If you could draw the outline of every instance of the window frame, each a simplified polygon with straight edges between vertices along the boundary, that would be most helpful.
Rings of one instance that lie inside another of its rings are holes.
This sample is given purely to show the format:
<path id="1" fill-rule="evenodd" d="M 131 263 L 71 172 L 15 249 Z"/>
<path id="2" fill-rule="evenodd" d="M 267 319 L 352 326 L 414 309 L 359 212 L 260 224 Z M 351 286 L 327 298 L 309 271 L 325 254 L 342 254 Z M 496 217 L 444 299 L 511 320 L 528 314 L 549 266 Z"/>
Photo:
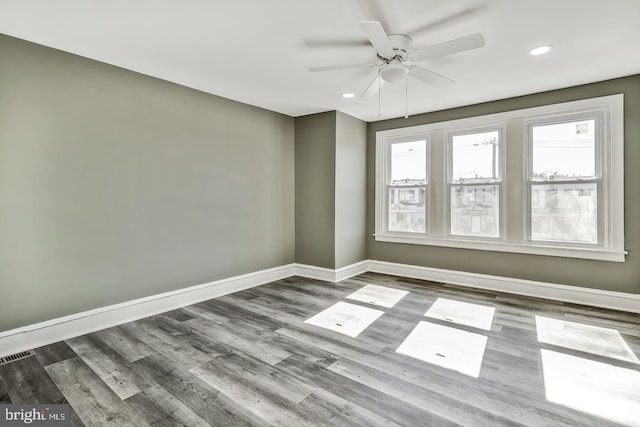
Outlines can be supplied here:
<path id="1" fill-rule="evenodd" d="M 375 170 L 375 241 L 457 248 L 598 260 L 624 263 L 626 253 L 624 246 L 624 94 L 599 97 L 547 105 L 408 127 L 376 131 Z M 599 231 L 603 235 L 599 245 L 530 241 L 529 192 L 530 154 L 528 154 L 528 124 L 543 121 L 555 117 L 568 117 L 595 111 L 601 112 L 604 122 L 600 147 L 601 187 L 598 191 L 602 194 L 602 215 L 598 211 Z M 501 239 L 473 238 L 469 236 L 450 236 L 449 191 L 449 171 L 447 147 L 447 134 L 468 130 L 478 130 L 502 127 L 502 145 L 500 154 L 501 180 Z M 408 140 L 422 138 L 427 139 L 427 186 L 425 209 L 426 221 L 425 234 L 389 232 L 386 227 L 384 215 L 386 197 L 381 190 L 381 174 L 388 160 L 383 149 L 386 140 L 401 139 Z"/>
<path id="2" fill-rule="evenodd" d="M 446 235 L 448 239 L 490 241 L 503 241 L 505 233 L 504 208 L 504 190 L 503 186 L 504 176 L 504 143 L 505 127 L 501 122 L 497 124 L 480 127 L 450 130 L 444 133 L 446 159 L 445 178 L 446 187 L 445 194 L 445 219 Z M 458 235 L 452 233 L 451 214 L 452 207 L 451 190 L 454 187 L 488 186 L 489 185 L 494 185 L 498 186 L 499 195 L 498 200 L 499 205 L 498 210 L 498 237 L 482 236 Z M 453 138 L 456 136 L 490 132 L 497 131 L 499 136 L 497 168 L 497 177 L 492 180 L 488 179 L 484 182 L 466 184 L 453 182 Z"/>
<path id="3" fill-rule="evenodd" d="M 604 183 L 605 175 L 603 167 L 603 163 L 605 140 L 605 130 L 607 122 L 605 117 L 606 111 L 602 109 L 596 109 L 564 114 L 558 114 L 526 120 L 524 124 L 526 132 L 526 167 L 526 208 L 525 213 L 527 240 L 532 244 L 542 244 L 556 246 L 564 246 L 568 245 L 587 248 L 603 248 L 607 231 L 607 227 L 604 221 L 605 202 L 608 198 L 608 192 Z M 597 243 L 575 242 L 566 242 L 547 240 L 533 240 L 532 235 L 532 186 L 537 185 L 589 184 L 595 182 L 598 198 L 596 207 L 597 211 Z M 586 179 L 540 180 L 533 180 L 533 127 L 538 126 L 566 123 L 594 119 L 596 130 L 594 145 L 594 177 Z"/>
<path id="4" fill-rule="evenodd" d="M 385 206 L 382 215 L 385 226 L 385 232 L 389 234 L 411 236 L 427 236 L 429 228 L 429 215 L 430 167 L 430 141 L 428 135 L 420 134 L 410 134 L 386 139 L 384 148 L 385 156 L 389 161 L 384 163 L 384 194 Z M 389 211 L 390 207 L 389 200 L 389 192 L 391 188 L 400 188 L 404 189 L 425 188 L 425 231 L 421 233 L 420 232 L 400 231 L 391 231 L 389 228 Z M 391 148 L 393 144 L 411 142 L 425 140 L 425 169 L 426 173 L 425 178 L 426 183 L 422 185 L 408 185 L 404 186 L 398 185 L 391 185 Z"/>

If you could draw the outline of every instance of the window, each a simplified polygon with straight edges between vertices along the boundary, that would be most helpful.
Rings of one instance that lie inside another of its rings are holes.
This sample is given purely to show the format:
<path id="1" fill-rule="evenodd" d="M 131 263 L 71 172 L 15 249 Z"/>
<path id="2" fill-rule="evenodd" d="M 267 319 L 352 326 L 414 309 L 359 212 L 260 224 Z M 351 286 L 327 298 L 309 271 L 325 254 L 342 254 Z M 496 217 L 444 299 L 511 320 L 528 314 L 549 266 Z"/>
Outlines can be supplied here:
<path id="1" fill-rule="evenodd" d="M 427 139 L 422 139 L 411 140 L 389 141 L 387 147 L 389 161 L 386 188 L 388 199 L 387 229 L 391 232 L 406 233 L 425 233 L 427 221 L 426 201 L 427 197 Z"/>
<path id="2" fill-rule="evenodd" d="M 376 138 L 376 240 L 381 241 L 570 257 L 622 262 L 625 258 L 624 243 L 623 160 L 623 94 L 590 99 L 379 132 Z"/>
<path id="3" fill-rule="evenodd" d="M 449 187 L 447 192 L 449 196 L 449 231 L 451 236 L 485 237 L 494 238 L 500 238 L 500 167 L 499 163 L 500 129 L 478 132 L 449 134 L 448 143 Z"/>
<path id="4" fill-rule="evenodd" d="M 600 117 L 587 114 L 584 118 L 558 122 L 548 119 L 528 126 L 529 166 L 528 188 L 530 196 L 529 210 L 530 220 L 530 240 L 541 242 L 566 242 L 596 245 L 601 241 L 599 220 L 602 216 L 598 189 L 602 187 L 600 160 L 601 132 L 602 121 Z"/>

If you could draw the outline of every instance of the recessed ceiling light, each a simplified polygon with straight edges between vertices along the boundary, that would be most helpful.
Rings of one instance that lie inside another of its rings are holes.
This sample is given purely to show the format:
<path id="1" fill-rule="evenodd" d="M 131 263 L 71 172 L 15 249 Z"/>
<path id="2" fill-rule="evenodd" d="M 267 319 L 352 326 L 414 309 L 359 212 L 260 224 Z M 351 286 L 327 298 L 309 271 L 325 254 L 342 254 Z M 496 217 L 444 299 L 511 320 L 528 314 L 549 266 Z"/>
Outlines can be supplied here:
<path id="1" fill-rule="evenodd" d="M 548 45 L 542 45 L 544 46 L 539 46 L 534 48 L 529 51 L 529 54 L 534 56 L 546 54 L 547 53 L 551 50 L 552 46 Z"/>
<path id="2" fill-rule="evenodd" d="M 342 96 L 344 98 L 351 99 L 349 98 L 353 98 L 356 96 L 352 93 L 350 93 L 346 92 L 348 93 L 342 93 L 341 97 Z"/>

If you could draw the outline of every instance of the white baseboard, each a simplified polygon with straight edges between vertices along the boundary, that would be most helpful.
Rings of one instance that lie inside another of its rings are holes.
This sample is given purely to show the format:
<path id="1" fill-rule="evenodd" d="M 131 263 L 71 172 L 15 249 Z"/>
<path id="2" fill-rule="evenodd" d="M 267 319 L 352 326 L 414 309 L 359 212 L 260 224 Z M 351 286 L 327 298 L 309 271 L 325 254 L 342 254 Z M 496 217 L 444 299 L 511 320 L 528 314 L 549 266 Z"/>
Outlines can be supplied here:
<path id="1" fill-rule="evenodd" d="M 337 282 L 367 272 L 369 261 L 365 260 L 337 269 L 332 269 L 308 265 L 302 264 L 295 264 L 295 275 L 320 280 L 332 282 Z"/>
<path id="2" fill-rule="evenodd" d="M 335 271 L 335 278 L 334 282 L 338 282 L 358 275 L 369 271 L 369 261 L 365 260 L 360 262 L 349 265 L 336 270 Z"/>
<path id="3" fill-rule="evenodd" d="M 154 315 L 267 283 L 293 276 L 295 272 L 295 264 L 289 264 L 190 287 L 74 314 L 3 332 L 0 332 L 0 357 L 35 348 Z"/>
<path id="4" fill-rule="evenodd" d="M 640 313 L 640 295 L 558 284 L 504 277 L 433 268 L 379 261 L 369 260 L 368 265 L 368 271 L 458 285 L 553 300 L 631 312 Z"/>
<path id="5" fill-rule="evenodd" d="M 330 282 L 334 282 L 335 274 L 335 270 L 332 269 L 303 264 L 295 264 L 295 275 L 308 278 Z"/>
<path id="6" fill-rule="evenodd" d="M 640 295 L 518 279 L 372 260 L 366 260 L 336 270 L 301 264 L 290 264 L 195 286 L 70 315 L 0 333 L 0 357 L 35 348 L 154 315 L 224 295 L 296 275 L 331 282 L 337 282 L 369 271 L 386 274 L 413 278 L 554 300 L 632 312 L 640 314 Z"/>

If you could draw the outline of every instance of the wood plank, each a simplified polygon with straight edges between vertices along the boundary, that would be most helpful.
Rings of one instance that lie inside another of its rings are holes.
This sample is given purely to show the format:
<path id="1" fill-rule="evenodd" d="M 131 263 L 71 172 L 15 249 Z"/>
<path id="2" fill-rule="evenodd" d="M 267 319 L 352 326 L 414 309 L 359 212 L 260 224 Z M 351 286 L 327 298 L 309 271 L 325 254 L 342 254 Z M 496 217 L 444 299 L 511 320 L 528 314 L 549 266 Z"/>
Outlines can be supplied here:
<path id="1" fill-rule="evenodd" d="M 13 404 L 32 404 L 41 403 L 62 404 L 67 403 L 65 397 L 56 385 L 51 379 L 36 357 L 31 357 L 26 359 L 21 360 L 5 365 L 0 366 L 0 377 Z"/>
<path id="2" fill-rule="evenodd" d="M 163 315 L 179 322 L 183 322 L 191 319 L 194 318 L 193 314 L 183 308 L 172 310 L 171 311 L 163 313 Z"/>
<path id="3" fill-rule="evenodd" d="M 227 314 L 219 315 L 214 312 L 208 308 L 206 304 L 201 303 L 191 306 L 185 307 L 185 310 L 193 314 L 194 317 L 206 319 L 213 324 L 222 325 L 230 320 Z"/>
<path id="4" fill-rule="evenodd" d="M 134 396 L 128 398 L 125 401 L 127 405 L 140 415 L 149 425 L 178 425 L 200 427 L 208 427 L 210 425 L 174 396 L 158 385 L 155 385 Z"/>
<path id="5" fill-rule="evenodd" d="M 8 392 L 8 389 L 2 378 L 1 374 L 0 376 L 0 404 L 11 404 L 12 402 Z"/>
<path id="6" fill-rule="evenodd" d="M 156 373 L 155 381 L 184 404 L 205 421 L 214 426 L 219 425 L 247 426 L 254 425 L 258 426 L 264 424 L 264 420 L 257 417 L 243 404 L 239 404 L 230 399 L 189 372 L 181 368 L 171 369 L 166 368 L 172 364 L 162 356 L 150 356 L 136 362 L 136 369 L 142 370 L 148 374 Z"/>
<path id="7" fill-rule="evenodd" d="M 262 384 L 247 371 L 243 376 L 243 371 L 233 367 L 228 368 L 221 364 L 210 363 L 202 367 L 190 369 L 190 372 L 203 381 L 218 390 L 236 403 L 245 405 L 252 413 L 264 420 L 265 423 L 281 425 L 304 426 L 313 424 L 297 411 L 295 403 L 268 388 L 266 384 Z M 294 393 L 286 396 L 295 396 Z"/>
<path id="8" fill-rule="evenodd" d="M 520 424 L 501 416 L 486 411 L 482 408 L 473 406 L 467 403 L 465 397 L 452 398 L 429 390 L 426 384 L 422 387 L 402 380 L 387 373 L 378 371 L 359 364 L 345 360 L 338 360 L 327 368 L 327 369 L 359 383 L 380 391 L 417 407 L 461 425 L 472 425 L 515 426 Z M 451 407 L 456 407 L 456 412 L 450 411 Z"/>
<path id="9" fill-rule="evenodd" d="M 288 324 L 270 317 L 259 310 L 251 310 L 247 309 L 241 305 L 235 305 L 219 299 L 213 299 L 197 305 L 200 307 L 204 307 L 211 315 L 220 320 L 214 320 L 214 323 L 221 324 L 230 321 L 240 321 L 254 325 L 260 329 L 264 329 L 275 330 Z M 201 316 L 206 318 L 206 316 Z"/>
<path id="10" fill-rule="evenodd" d="M 196 376 L 221 391 L 242 388 L 245 394 L 249 388 L 253 394 L 256 390 L 262 390 L 272 396 L 279 401 L 286 401 L 297 405 L 308 396 L 315 387 L 310 387 L 304 382 L 283 373 L 277 369 L 263 362 L 248 355 L 236 354 L 229 354 L 215 359 L 200 367 L 189 370 Z"/>
<path id="11" fill-rule="evenodd" d="M 84 424 L 88 426 L 100 426 L 106 424 L 120 426 L 148 426 L 146 422 L 126 405 L 80 358 L 76 357 L 50 365 L 45 368 L 47 372 L 65 396 Z"/>
<path id="12" fill-rule="evenodd" d="M 94 335 L 117 352 L 128 362 L 133 362 L 148 356 L 155 352 L 152 348 L 140 340 L 133 336 L 124 329 L 120 327 L 115 327 L 94 333 Z"/>
<path id="13" fill-rule="evenodd" d="M 293 356 L 278 364 L 280 370 L 292 376 L 305 380 L 319 388 L 332 393 L 362 408 L 390 421 L 401 425 L 450 426 L 456 426 L 456 423 L 415 407 L 380 391 L 350 380 L 335 373 L 319 367 L 303 359 Z"/>
<path id="14" fill-rule="evenodd" d="M 278 346 L 260 338 L 254 334 L 246 333 L 243 329 L 239 328 L 232 330 L 226 327 L 212 327 L 209 321 L 202 319 L 192 319 L 184 323 L 199 331 L 213 341 L 223 343 L 231 347 L 236 350 L 241 351 L 269 364 L 274 365 L 280 361 L 292 355 Z"/>
<path id="15" fill-rule="evenodd" d="M 53 344 L 35 349 L 36 356 L 42 366 L 47 366 L 47 365 L 59 362 L 77 356 L 75 352 L 64 342 L 58 342 Z"/>
<path id="16" fill-rule="evenodd" d="M 96 335 L 90 335 L 67 340 L 69 345 L 75 352 L 121 399 L 125 399 L 134 395 L 151 385 L 150 381 L 132 370 L 125 359 L 99 339 Z"/>
<path id="17" fill-rule="evenodd" d="M 391 421 L 364 408 L 323 389 L 319 388 L 310 395 L 299 404 L 300 410 L 309 414 L 310 418 L 316 420 L 318 425 L 339 427 L 348 426 L 358 427 L 363 426 L 383 426 L 394 427 L 400 425 Z"/>
<path id="18" fill-rule="evenodd" d="M 156 352 L 166 357 L 181 366 L 188 368 L 198 366 L 206 362 L 216 356 L 225 352 L 224 350 L 212 343 L 203 342 L 201 346 L 193 345 L 193 340 L 190 342 L 183 337 L 179 338 L 166 333 L 158 328 L 151 322 L 138 321 L 119 326 L 123 329 L 150 347 Z"/>

